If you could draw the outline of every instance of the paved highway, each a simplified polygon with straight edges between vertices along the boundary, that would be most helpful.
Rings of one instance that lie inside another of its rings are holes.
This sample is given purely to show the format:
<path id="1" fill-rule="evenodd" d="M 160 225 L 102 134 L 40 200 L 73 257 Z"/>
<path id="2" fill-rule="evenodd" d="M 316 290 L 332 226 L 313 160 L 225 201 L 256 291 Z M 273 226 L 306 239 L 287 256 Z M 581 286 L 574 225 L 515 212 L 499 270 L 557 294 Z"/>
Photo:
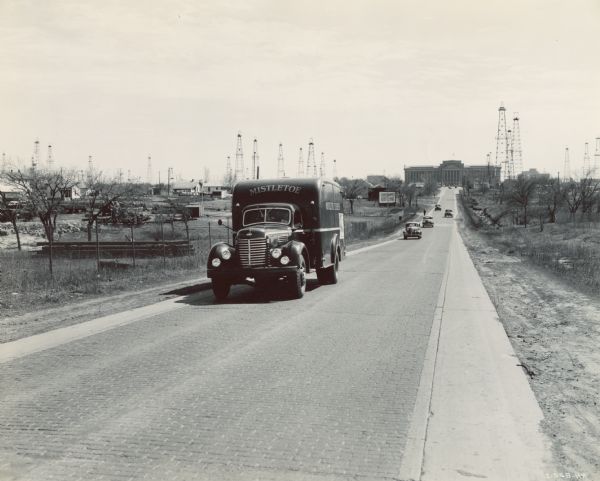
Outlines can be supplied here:
<path id="1" fill-rule="evenodd" d="M 148 309 L 140 319 L 89 336 L 3 362 L 0 377 L 0 479 L 39 480 L 151 479 L 156 480 L 286 480 L 399 479 L 414 411 L 438 298 L 445 275 L 455 220 L 436 212 L 434 229 L 425 229 L 422 240 L 397 240 L 347 257 L 341 264 L 339 285 L 320 286 L 311 278 L 304 299 L 287 300 L 244 286 L 233 287 L 227 302 L 216 304 L 209 290 L 184 297 L 155 312 Z M 453 191 L 444 191 L 443 208 L 454 204 Z"/>

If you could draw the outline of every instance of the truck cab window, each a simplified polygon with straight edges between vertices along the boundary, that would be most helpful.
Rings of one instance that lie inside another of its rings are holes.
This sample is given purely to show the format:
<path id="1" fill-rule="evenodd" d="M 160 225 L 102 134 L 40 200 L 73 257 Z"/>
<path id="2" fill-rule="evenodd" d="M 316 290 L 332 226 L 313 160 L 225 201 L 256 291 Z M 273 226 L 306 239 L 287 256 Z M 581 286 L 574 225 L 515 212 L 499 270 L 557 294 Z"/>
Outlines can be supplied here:
<path id="1" fill-rule="evenodd" d="M 273 223 L 279 223 L 289 225 L 290 221 L 290 212 L 288 209 L 276 208 L 266 209 L 266 222 Z"/>
<path id="2" fill-rule="evenodd" d="M 243 217 L 243 223 L 245 226 L 264 222 L 264 209 L 252 209 L 244 212 Z"/>

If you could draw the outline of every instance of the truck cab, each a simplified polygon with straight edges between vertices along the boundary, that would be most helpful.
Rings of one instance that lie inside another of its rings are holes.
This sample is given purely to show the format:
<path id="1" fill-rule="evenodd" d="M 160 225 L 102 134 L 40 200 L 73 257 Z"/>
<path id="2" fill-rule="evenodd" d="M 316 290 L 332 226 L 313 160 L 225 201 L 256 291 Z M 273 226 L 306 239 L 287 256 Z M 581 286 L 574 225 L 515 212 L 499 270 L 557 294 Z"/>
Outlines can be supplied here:
<path id="1" fill-rule="evenodd" d="M 232 193 L 232 220 L 233 240 L 231 244 L 223 242 L 214 245 L 209 254 L 207 269 L 215 297 L 220 300 L 226 298 L 232 285 L 247 283 L 267 288 L 278 283 L 284 283 L 292 297 L 302 298 L 306 288 L 306 275 L 315 270 L 320 283 L 337 284 L 339 263 L 345 255 L 343 205 L 340 187 L 336 182 L 319 178 L 309 179 L 286 179 L 247 180 L 236 183 Z"/>

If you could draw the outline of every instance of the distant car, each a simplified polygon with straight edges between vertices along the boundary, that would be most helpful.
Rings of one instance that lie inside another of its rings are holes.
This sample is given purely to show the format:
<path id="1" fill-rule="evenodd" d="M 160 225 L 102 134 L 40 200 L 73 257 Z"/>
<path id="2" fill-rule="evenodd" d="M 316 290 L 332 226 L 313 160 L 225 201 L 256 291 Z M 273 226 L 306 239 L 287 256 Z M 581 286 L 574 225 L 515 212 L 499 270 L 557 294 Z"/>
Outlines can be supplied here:
<path id="1" fill-rule="evenodd" d="M 424 215 L 422 222 L 422 226 L 423 228 L 428 227 L 434 227 L 434 223 L 433 218 L 432 216 L 426 215 L 425 217 Z"/>
<path id="2" fill-rule="evenodd" d="M 435 211 L 441 211 L 442 209 L 441 205 L 440 204 L 436 204 L 435 207 Z"/>
<path id="3" fill-rule="evenodd" d="M 451 209 L 446 209 L 444 213 L 444 217 L 448 217 L 452 218 L 453 216 L 453 210 Z"/>
<path id="4" fill-rule="evenodd" d="M 422 235 L 421 224 L 418 222 L 407 222 L 403 231 L 403 235 L 404 239 L 412 238 L 417 237 L 415 238 L 421 239 Z"/>

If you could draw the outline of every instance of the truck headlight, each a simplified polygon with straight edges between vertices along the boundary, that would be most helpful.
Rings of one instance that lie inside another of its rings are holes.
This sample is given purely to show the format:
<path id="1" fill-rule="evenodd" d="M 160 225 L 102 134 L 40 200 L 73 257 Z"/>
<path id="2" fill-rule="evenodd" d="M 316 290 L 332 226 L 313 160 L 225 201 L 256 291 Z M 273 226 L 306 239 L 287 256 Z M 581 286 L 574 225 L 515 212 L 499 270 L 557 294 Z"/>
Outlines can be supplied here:
<path id="1" fill-rule="evenodd" d="M 225 249 L 221 251 L 221 257 L 225 260 L 229 260 L 231 257 L 231 251 L 227 249 Z"/>
<path id="2" fill-rule="evenodd" d="M 219 267 L 221 265 L 221 261 L 220 259 L 215 257 L 215 258 L 212 259 L 211 263 L 214 268 Z"/>
<path id="3" fill-rule="evenodd" d="M 274 259 L 277 259 L 281 257 L 282 252 L 280 248 L 275 248 L 271 250 L 271 254 Z"/>
<path id="4" fill-rule="evenodd" d="M 285 266 L 285 265 L 289 264 L 290 260 L 288 256 L 282 256 L 280 260 L 281 264 Z"/>

